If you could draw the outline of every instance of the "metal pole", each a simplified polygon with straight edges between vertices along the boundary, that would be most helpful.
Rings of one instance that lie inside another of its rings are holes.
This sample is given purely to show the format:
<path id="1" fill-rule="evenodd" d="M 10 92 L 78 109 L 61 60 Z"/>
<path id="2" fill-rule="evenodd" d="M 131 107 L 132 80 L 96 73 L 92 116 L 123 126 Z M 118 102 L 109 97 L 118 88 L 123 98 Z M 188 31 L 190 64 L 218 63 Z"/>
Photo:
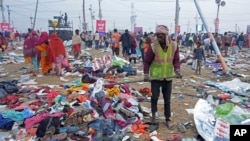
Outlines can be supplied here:
<path id="1" fill-rule="evenodd" d="M 86 19 L 85 14 L 85 0 L 83 0 L 83 31 L 85 32 L 87 29 Z"/>
<path id="2" fill-rule="evenodd" d="M 7 5 L 8 16 L 8 20 L 9 24 L 11 24 L 10 21 L 10 12 L 9 5 Z"/>
<path id="3" fill-rule="evenodd" d="M 228 71 L 227 66 L 223 58 L 217 45 L 212 34 L 211 35 L 211 31 L 210 33 L 208 27 L 206 20 L 203 15 L 199 5 L 197 1 L 198 0 L 194 0 L 195 5 L 202 21 L 206 31 L 208 32 L 209 36 L 212 41 L 212 44 L 215 51 L 219 60 L 221 61 L 221 65 L 224 71 Z"/>
<path id="4" fill-rule="evenodd" d="M 0 4 L 2 15 L 2 22 L 5 23 L 6 22 L 5 18 L 4 13 L 3 0 L 0 0 Z"/>
<path id="5" fill-rule="evenodd" d="M 32 20 L 33 22 L 33 17 L 30 17 L 31 23 L 31 28 L 33 25 Z"/>
<path id="6" fill-rule="evenodd" d="M 90 8 L 89 9 L 91 13 L 91 17 L 92 29 L 92 33 L 94 33 L 93 18 L 93 16 L 92 5 L 90 3 Z"/>
<path id="7" fill-rule="evenodd" d="M 218 5 L 217 10 L 217 19 L 219 16 L 219 12 L 220 4 L 216 4 Z"/>
<path id="8" fill-rule="evenodd" d="M 99 19 L 102 20 L 102 15 L 101 4 L 101 0 L 98 0 L 99 2 L 98 1 L 99 5 Z"/>
<path id="9" fill-rule="evenodd" d="M 37 13 L 38 5 L 38 0 L 37 0 L 36 5 L 35 13 L 33 25 L 32 29 L 34 30 L 35 26 Z"/>
<path id="10" fill-rule="evenodd" d="M 175 19 L 175 38 L 177 38 L 177 35 L 179 31 L 177 30 L 177 26 L 179 26 L 179 11 L 180 9 L 179 4 L 179 0 L 176 0 L 176 6 Z"/>
<path id="11" fill-rule="evenodd" d="M 218 5 L 217 10 L 216 20 L 218 20 L 219 18 L 219 14 L 220 4 L 216 4 Z M 218 33 L 219 31 L 219 24 L 217 25 L 218 27 L 215 26 L 215 33 Z M 217 22 L 218 21 L 216 21 L 216 22 Z M 215 25 L 216 25 L 216 24 L 215 23 Z"/>

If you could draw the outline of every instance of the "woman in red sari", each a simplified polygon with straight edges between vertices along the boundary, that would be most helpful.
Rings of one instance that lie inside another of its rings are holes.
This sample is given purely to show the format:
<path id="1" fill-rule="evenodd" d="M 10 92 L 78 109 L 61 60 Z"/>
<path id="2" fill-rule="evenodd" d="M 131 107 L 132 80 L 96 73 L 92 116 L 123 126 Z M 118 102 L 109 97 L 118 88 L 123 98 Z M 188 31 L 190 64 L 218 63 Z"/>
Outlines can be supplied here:
<path id="1" fill-rule="evenodd" d="M 56 33 L 53 33 L 51 36 L 50 40 L 49 49 L 49 55 L 50 59 L 49 57 L 50 62 L 55 63 L 55 70 L 57 75 L 62 75 L 62 68 L 64 61 L 64 59 L 68 59 L 66 57 L 66 52 L 65 48 L 63 44 L 63 41 L 58 37 Z"/>

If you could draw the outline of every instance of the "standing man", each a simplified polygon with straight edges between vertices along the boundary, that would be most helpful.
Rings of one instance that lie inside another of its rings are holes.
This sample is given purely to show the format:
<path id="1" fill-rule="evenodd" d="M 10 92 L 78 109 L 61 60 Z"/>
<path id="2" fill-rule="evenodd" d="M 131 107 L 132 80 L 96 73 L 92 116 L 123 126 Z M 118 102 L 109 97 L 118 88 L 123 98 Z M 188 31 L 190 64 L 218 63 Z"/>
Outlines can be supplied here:
<path id="1" fill-rule="evenodd" d="M 77 28 L 75 31 L 75 35 L 73 35 L 72 40 L 72 48 L 74 56 L 75 59 L 79 59 L 79 57 L 81 53 L 81 45 L 82 43 L 81 38 L 79 34 L 79 30 Z"/>
<path id="2" fill-rule="evenodd" d="M 98 31 L 96 31 L 94 35 L 95 47 L 95 49 L 99 49 L 100 47 L 100 35 Z"/>
<path id="3" fill-rule="evenodd" d="M 238 40 L 238 46 L 240 50 L 241 50 L 244 44 L 244 37 L 243 32 L 239 35 Z"/>
<path id="4" fill-rule="evenodd" d="M 113 55 L 119 56 L 120 48 L 120 40 L 121 36 L 118 32 L 117 29 L 114 29 L 114 32 L 111 37 L 113 38 L 111 39 L 115 42 L 113 43 L 112 44 L 112 49 Z"/>
<path id="5" fill-rule="evenodd" d="M 131 35 L 129 33 L 128 28 L 127 30 L 126 28 L 125 33 L 122 34 L 120 40 L 120 41 L 122 44 L 122 52 L 123 56 L 127 61 L 129 53 L 129 48 L 130 50 L 132 42 Z"/>
<path id="6" fill-rule="evenodd" d="M 228 49 L 230 46 L 232 39 L 230 35 L 229 36 L 227 32 L 224 33 L 224 38 L 225 44 L 224 45 L 225 57 L 229 56 L 227 55 L 228 51 Z"/>
<path id="7" fill-rule="evenodd" d="M 160 93 L 160 87 L 163 94 L 164 104 L 164 112 L 166 123 L 167 128 L 171 130 L 175 129 L 175 125 L 171 122 L 170 118 L 171 116 L 171 108 L 170 108 L 172 88 L 172 78 L 174 71 L 176 75 L 177 76 L 181 78 L 180 71 L 180 65 L 179 50 L 177 46 L 177 43 L 172 41 L 171 40 L 169 36 L 169 30 L 166 26 L 162 25 L 158 25 L 156 28 L 156 35 L 157 39 L 150 46 L 145 53 L 144 68 L 144 80 L 149 82 L 149 78 L 152 79 L 151 83 L 151 87 L 152 93 L 151 102 L 152 122 L 156 122 L 154 121 L 158 118 L 157 107 L 158 100 Z"/>
<path id="8" fill-rule="evenodd" d="M 65 26 L 69 25 L 67 23 L 68 17 L 67 13 L 65 13 L 64 18 L 64 26 Z"/>

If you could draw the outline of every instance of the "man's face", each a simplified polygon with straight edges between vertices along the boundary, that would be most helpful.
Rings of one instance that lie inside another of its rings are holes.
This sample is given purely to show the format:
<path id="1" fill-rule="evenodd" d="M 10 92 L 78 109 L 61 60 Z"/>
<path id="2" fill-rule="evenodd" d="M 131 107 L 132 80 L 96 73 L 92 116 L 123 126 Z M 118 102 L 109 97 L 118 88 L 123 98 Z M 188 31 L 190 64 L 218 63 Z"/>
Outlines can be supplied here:
<path id="1" fill-rule="evenodd" d="M 160 44 L 161 43 L 166 43 L 166 35 L 162 33 L 157 33 L 156 36 Z"/>

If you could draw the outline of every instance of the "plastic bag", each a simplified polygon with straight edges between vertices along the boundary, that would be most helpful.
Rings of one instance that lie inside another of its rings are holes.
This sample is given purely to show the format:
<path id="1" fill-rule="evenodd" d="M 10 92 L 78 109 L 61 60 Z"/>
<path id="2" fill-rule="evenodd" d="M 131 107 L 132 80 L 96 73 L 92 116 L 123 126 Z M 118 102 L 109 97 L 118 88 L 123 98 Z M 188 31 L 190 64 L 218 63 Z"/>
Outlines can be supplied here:
<path id="1" fill-rule="evenodd" d="M 197 59 L 194 59 L 192 63 L 192 69 L 195 70 L 196 70 L 197 66 Z"/>
<path id="2" fill-rule="evenodd" d="M 228 114 L 234 109 L 234 104 L 232 103 L 227 103 L 223 104 L 216 106 L 216 111 L 215 116 L 218 118 L 219 117 L 223 118 Z"/>

